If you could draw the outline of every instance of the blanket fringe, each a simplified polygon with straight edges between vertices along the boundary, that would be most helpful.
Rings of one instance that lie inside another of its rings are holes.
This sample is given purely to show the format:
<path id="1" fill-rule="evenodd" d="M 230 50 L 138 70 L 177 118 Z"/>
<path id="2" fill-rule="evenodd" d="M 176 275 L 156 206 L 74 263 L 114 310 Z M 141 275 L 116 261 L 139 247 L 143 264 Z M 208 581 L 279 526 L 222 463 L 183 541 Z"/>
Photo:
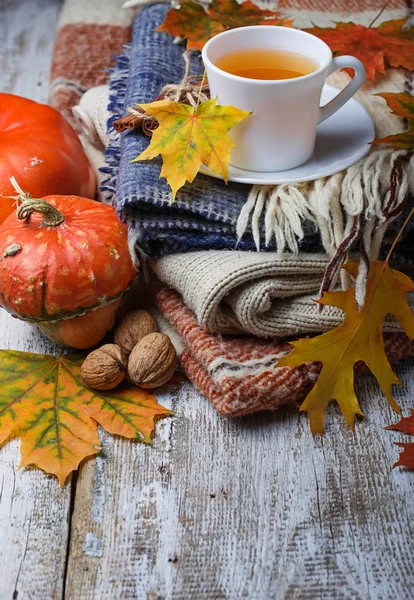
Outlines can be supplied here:
<path id="1" fill-rule="evenodd" d="M 128 44 L 123 47 L 123 54 L 115 57 L 116 67 L 109 69 L 111 81 L 111 85 L 109 97 L 109 103 L 106 110 L 108 114 L 107 127 L 108 144 L 105 150 L 105 166 L 98 169 L 107 176 L 102 182 L 100 188 L 105 197 L 105 201 L 116 207 L 115 197 L 119 166 L 121 155 L 119 137 L 116 133 L 113 127 L 113 123 L 122 116 L 124 99 L 123 94 L 117 93 L 125 89 L 129 73 L 129 54 L 131 45 Z M 118 211 L 119 218 L 125 222 L 120 211 Z"/>
<path id="2" fill-rule="evenodd" d="M 368 273 L 370 260 L 377 259 L 385 232 L 390 223 L 400 214 L 406 201 L 409 190 L 414 190 L 413 179 L 409 174 L 413 167 L 403 163 L 412 161 L 405 151 L 387 148 L 373 151 L 367 157 L 359 161 L 345 172 L 311 182 L 273 186 L 253 186 L 248 199 L 242 209 L 236 225 L 239 242 L 247 231 L 251 231 L 258 252 L 264 243 L 267 248 L 274 240 L 278 254 L 288 251 L 294 254 L 299 253 L 299 244 L 304 238 L 303 222 L 307 220 L 314 223 L 321 236 L 323 247 L 331 259 L 321 286 L 321 292 L 326 291 L 335 283 L 339 269 L 346 260 L 349 252 L 358 242 L 361 259 L 360 269 L 356 283 L 356 297 L 359 305 L 363 305 L 365 294 L 365 284 Z M 345 273 L 342 278 L 343 288 L 350 285 Z"/>

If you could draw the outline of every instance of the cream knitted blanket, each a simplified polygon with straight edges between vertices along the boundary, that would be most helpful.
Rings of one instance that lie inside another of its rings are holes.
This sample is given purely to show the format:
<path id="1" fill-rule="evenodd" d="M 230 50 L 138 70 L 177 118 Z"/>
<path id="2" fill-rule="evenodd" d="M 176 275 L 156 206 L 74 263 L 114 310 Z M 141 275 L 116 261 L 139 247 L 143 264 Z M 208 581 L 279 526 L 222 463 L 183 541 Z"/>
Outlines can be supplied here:
<path id="1" fill-rule="evenodd" d="M 179 292 L 186 304 L 193 312 L 199 325 L 207 331 L 214 333 L 250 333 L 261 337 L 292 336 L 328 331 L 340 324 L 342 320 L 342 310 L 327 305 L 321 312 L 313 299 L 317 297 L 321 279 L 329 259 L 321 254 L 278 255 L 274 253 L 265 253 L 226 251 L 190 253 L 166 256 L 157 261 L 154 268 L 160 279 Z M 396 321 L 387 321 L 385 331 L 402 331 Z"/>

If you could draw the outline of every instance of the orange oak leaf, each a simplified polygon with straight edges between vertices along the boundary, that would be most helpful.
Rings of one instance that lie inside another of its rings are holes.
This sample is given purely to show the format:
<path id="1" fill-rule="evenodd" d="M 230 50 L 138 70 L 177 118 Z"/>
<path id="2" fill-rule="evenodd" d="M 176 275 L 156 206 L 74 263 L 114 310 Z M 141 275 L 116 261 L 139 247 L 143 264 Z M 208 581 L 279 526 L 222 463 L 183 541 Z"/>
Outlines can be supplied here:
<path id="1" fill-rule="evenodd" d="M 414 470 L 414 442 L 409 443 L 396 443 L 395 445 L 399 446 L 403 448 L 403 452 L 401 452 L 399 456 L 399 460 L 392 466 L 394 467 L 401 466 L 405 467 L 410 470 Z"/>
<path id="2" fill-rule="evenodd" d="M 410 291 L 414 291 L 414 283 L 405 275 L 390 268 L 387 263 L 372 262 L 368 276 L 365 303 L 362 309 L 357 306 L 354 289 L 324 293 L 322 298 L 317 302 L 322 305 L 331 305 L 345 311 L 343 323 L 333 330 L 317 337 L 300 339 L 289 343 L 294 347 L 291 352 L 278 361 L 278 367 L 283 366 L 296 367 L 311 362 L 322 362 L 322 368 L 316 383 L 301 406 L 301 410 L 308 412 L 312 434 L 323 433 L 324 418 L 327 407 L 331 400 L 336 400 L 349 426 L 353 429 L 355 416 L 362 414 L 354 388 L 354 367 L 357 362 L 363 361 L 375 376 L 381 388 L 394 410 L 401 412 L 391 393 L 391 385 L 400 383 L 391 367 L 385 354 L 382 333 L 383 321 L 387 314 L 393 314 L 410 338 L 414 338 L 414 317 L 406 299 L 406 294 Z M 345 265 L 344 269 L 355 278 L 358 272 L 358 263 L 350 262 Z"/>
<path id="3" fill-rule="evenodd" d="M 269 10 L 261 9 L 249 0 L 240 4 L 233 0 L 213 0 L 208 6 L 206 10 L 193 0 L 186 0 L 177 7 L 168 12 L 164 21 L 155 31 L 166 32 L 172 35 L 187 39 L 187 49 L 194 49 L 201 50 L 206 42 L 217 34 L 229 29 L 250 25 L 276 25 L 293 27 L 293 20 L 283 17 L 280 13 Z"/>
<path id="4" fill-rule="evenodd" d="M 384 74 L 386 66 L 401 67 L 414 71 L 414 28 L 407 25 L 407 19 L 398 19 L 382 23 L 379 27 L 365 26 L 352 23 L 336 23 L 336 28 L 320 28 L 316 27 L 305 30 L 318 37 L 327 43 L 335 56 L 344 55 L 351 55 L 360 59 L 366 68 L 367 78 L 373 79 L 378 72 Z"/>
<path id="5" fill-rule="evenodd" d="M 10 437 L 19 437 L 21 441 L 21 466 L 34 465 L 57 476 L 62 486 L 70 473 L 77 468 L 82 460 L 99 452 L 101 448 L 97 430 L 97 421 L 109 432 L 131 438 L 150 442 L 155 419 L 168 415 L 170 411 L 160 405 L 152 394 L 135 386 L 126 384 L 115 391 L 100 392 L 87 388 L 80 378 L 80 369 L 84 355 L 64 355 L 57 358 L 53 355 L 0 350 L 0 445 Z"/>
<path id="6" fill-rule="evenodd" d="M 401 133 L 387 136 L 387 137 L 375 140 L 372 144 L 385 144 L 398 147 L 410 151 L 414 151 L 414 97 L 404 91 L 400 93 L 379 93 L 375 95 L 382 97 L 387 103 L 390 109 L 396 114 L 407 120 L 408 130 Z"/>
<path id="7" fill-rule="evenodd" d="M 134 161 L 138 161 L 152 159 L 161 154 L 163 161 L 160 177 L 165 177 L 172 190 L 172 196 L 174 201 L 176 193 L 187 181 L 192 182 L 203 164 L 219 175 L 227 182 L 230 151 L 234 144 L 228 134 L 230 129 L 247 117 L 251 114 L 231 106 L 216 105 L 216 98 L 203 102 L 195 107 L 167 100 L 163 100 L 140 105 L 147 113 L 157 119 L 159 126 L 153 133 L 150 144 Z"/>
<path id="8" fill-rule="evenodd" d="M 399 459 L 392 467 L 403 466 L 409 469 L 414 469 L 414 441 L 409 443 L 395 443 L 404 449 L 402 453 L 400 454 Z M 411 409 L 411 414 L 407 417 L 402 417 L 399 422 L 386 427 L 384 429 L 398 431 L 407 434 L 414 435 L 414 409 Z"/>
<path id="9" fill-rule="evenodd" d="M 397 431 L 408 434 L 414 435 L 414 409 L 411 409 L 411 415 L 407 417 L 402 417 L 398 423 L 392 424 L 386 427 L 384 429 Z"/>
<path id="10" fill-rule="evenodd" d="M 293 20 L 282 16 L 280 12 L 275 12 L 271 10 L 262 9 L 249 0 L 240 4 L 235 0 L 213 0 L 208 7 L 208 11 L 210 15 L 225 25 L 229 29 L 246 26 L 259 25 L 274 25 L 293 27 Z"/>
<path id="11" fill-rule="evenodd" d="M 211 16 L 203 7 L 192 0 L 187 0 L 180 5 L 179 9 L 170 9 L 164 21 L 155 31 L 168 33 L 171 35 L 181 37 L 187 39 L 187 49 L 194 49 L 201 50 L 206 42 L 212 37 L 226 30 L 225 25 Z"/>

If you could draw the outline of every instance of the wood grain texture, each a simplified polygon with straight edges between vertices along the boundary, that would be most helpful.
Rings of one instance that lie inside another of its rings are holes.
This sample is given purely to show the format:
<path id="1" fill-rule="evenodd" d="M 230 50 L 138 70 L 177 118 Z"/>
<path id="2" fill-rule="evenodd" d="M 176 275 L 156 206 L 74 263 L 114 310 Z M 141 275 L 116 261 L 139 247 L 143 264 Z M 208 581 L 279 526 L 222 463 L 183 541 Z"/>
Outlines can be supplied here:
<path id="1" fill-rule="evenodd" d="M 247 599 L 256 600 L 306 598 L 409 599 L 412 591 L 411 547 L 413 518 L 412 495 L 414 477 L 403 470 L 390 471 L 397 450 L 391 443 L 399 438 L 384 431 L 382 427 L 396 418 L 379 392 L 372 377 L 365 376 L 358 385 L 366 418 L 357 424 L 355 435 L 348 429 L 338 411 L 330 410 L 325 439 L 315 442 L 311 438 L 306 416 L 292 406 L 274 414 L 242 419 L 227 420 L 218 416 L 207 402 L 188 384 L 171 400 L 175 416 L 159 424 L 153 449 L 105 436 L 105 451 L 95 464 L 89 462 L 78 478 L 69 558 L 66 598 L 82 600 L 144 597 L 151 600 Z M 405 385 L 414 384 L 409 361 L 397 369 Z M 407 388 L 396 393 L 402 405 L 410 403 Z"/>
<path id="2" fill-rule="evenodd" d="M 62 0 L 0 0 L 0 91 L 24 96 L 40 102 L 47 102 L 48 94 L 48 82 L 54 36 Z"/>
<path id="3" fill-rule="evenodd" d="M 0 600 L 53 600 L 62 598 L 66 565 L 67 545 L 71 507 L 71 485 L 69 482 L 62 491 L 56 478 L 49 476 L 37 469 L 26 469 L 18 470 L 20 459 L 19 444 L 18 440 L 13 440 L 1 448 L 0 455 Z M 0 347 L 35 352 L 56 352 L 58 349 L 34 328 L 27 324 L 13 318 L 4 311 L 0 311 Z"/>
<path id="4" fill-rule="evenodd" d="M 52 600 L 62 598 L 66 560 L 70 510 L 70 484 L 61 490 L 57 480 L 36 469 L 18 469 L 20 459 L 19 442 L 15 440 L 4 445 L 0 452 L 0 600 Z M 0 91 L 19 94 L 46 103 L 48 94 L 48 75 L 55 28 L 60 7 L 60 0 L 33 0 L 22 2 L 11 0 L 0 0 Z M 46 340 L 37 330 L 1 311 L 0 316 L 0 348 L 8 348 L 39 352 L 50 352 L 56 350 L 55 346 Z"/>
<path id="5" fill-rule="evenodd" d="M 186 382 L 179 391 L 159 396 L 160 402 L 174 409 L 174 416 L 158 423 L 153 447 L 102 434 L 104 452 L 96 459 L 83 463 L 78 476 L 61 491 L 56 480 L 35 469 L 17 470 L 19 460 L 18 441 L 6 444 L 0 451 L 0 600 L 44 600 L 65 598 L 73 600 L 145 599 L 150 600 L 280 600 L 306 599 L 407 600 L 412 598 L 413 474 L 400 469 L 390 469 L 399 452 L 392 442 L 410 439 L 400 433 L 382 430 L 386 424 L 397 421 L 371 376 L 360 379 L 358 387 L 365 419 L 357 423 L 355 435 L 347 429 L 338 410 L 330 408 L 324 440 L 311 440 L 306 416 L 290 406 L 276 413 L 229 421 L 217 415 L 206 400 Z M 0 0 L 0 89 L 42 101 L 47 101 L 47 75 L 60 0 Z M 37 330 L 0 312 L 0 347 L 42 352 L 57 350 Z M 405 361 L 396 370 L 406 387 L 396 390 L 396 400 L 404 407 L 413 406 L 414 361 Z"/>

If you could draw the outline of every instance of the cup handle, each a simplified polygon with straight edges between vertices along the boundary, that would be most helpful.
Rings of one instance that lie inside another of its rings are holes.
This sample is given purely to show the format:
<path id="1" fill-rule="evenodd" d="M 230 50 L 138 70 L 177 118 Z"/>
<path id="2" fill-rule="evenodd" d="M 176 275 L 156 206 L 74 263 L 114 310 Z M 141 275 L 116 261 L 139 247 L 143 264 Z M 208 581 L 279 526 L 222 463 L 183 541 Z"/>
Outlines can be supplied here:
<path id="1" fill-rule="evenodd" d="M 324 121 L 342 107 L 360 88 L 363 84 L 366 78 L 366 72 L 363 63 L 357 58 L 350 56 L 340 56 L 333 59 L 330 67 L 329 74 L 342 68 L 352 68 L 355 72 L 355 76 L 341 92 L 333 99 L 319 109 L 319 115 L 318 124 Z"/>

